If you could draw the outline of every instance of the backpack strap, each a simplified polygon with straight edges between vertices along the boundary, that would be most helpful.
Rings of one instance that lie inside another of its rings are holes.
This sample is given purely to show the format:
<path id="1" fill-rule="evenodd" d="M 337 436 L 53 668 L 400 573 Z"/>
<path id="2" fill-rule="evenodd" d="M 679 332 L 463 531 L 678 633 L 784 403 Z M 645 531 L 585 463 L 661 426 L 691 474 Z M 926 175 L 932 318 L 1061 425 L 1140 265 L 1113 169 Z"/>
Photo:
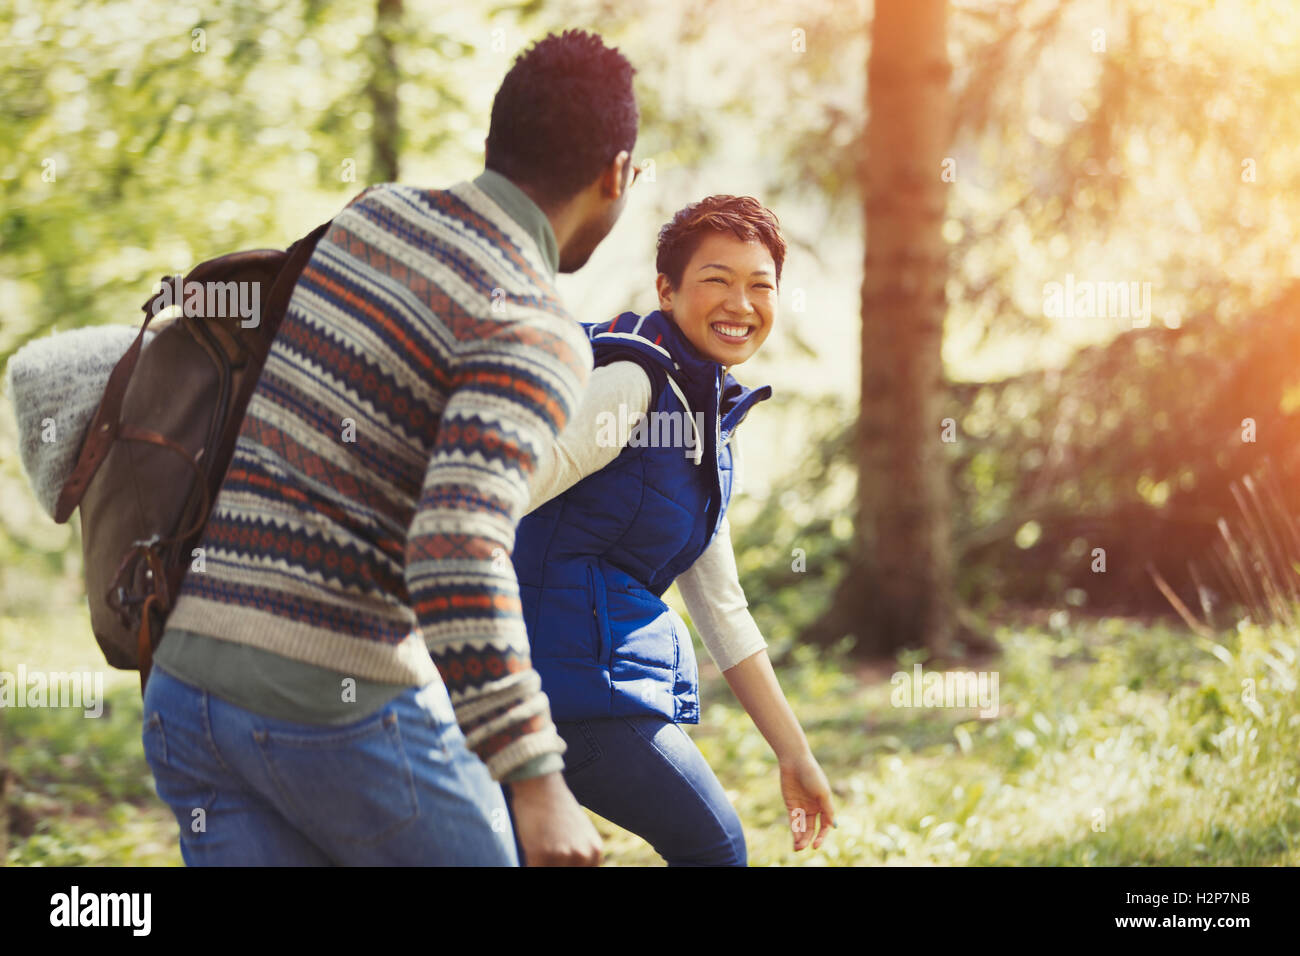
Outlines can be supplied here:
<path id="1" fill-rule="evenodd" d="M 102 399 L 89 425 L 76 465 L 66 481 L 56 504 L 54 520 L 59 523 L 66 522 L 80 502 L 93 477 L 119 435 L 121 410 L 127 388 L 143 348 L 145 333 L 156 314 L 155 304 L 160 293 L 144 303 L 145 319 L 136 338 L 110 374 Z M 273 336 L 286 308 L 296 281 L 330 222 L 326 222 L 288 248 L 286 261 L 279 271 L 268 297 L 266 312 L 272 327 L 268 329 L 268 336 Z M 241 397 L 234 411 L 241 417 L 251 394 Z M 266 256 L 266 252 L 244 252 L 234 256 Z M 190 274 L 191 279 L 205 268 L 201 263 Z"/>
<path id="2" fill-rule="evenodd" d="M 57 502 L 54 520 L 58 523 L 66 522 L 79 503 L 92 478 L 107 454 L 117 436 L 123 397 L 138 360 L 143 345 L 145 333 L 155 314 L 149 307 L 155 301 L 152 297 L 144 307 L 146 317 L 136 338 L 111 372 L 101 401 L 91 421 L 75 467 L 64 484 Z"/>

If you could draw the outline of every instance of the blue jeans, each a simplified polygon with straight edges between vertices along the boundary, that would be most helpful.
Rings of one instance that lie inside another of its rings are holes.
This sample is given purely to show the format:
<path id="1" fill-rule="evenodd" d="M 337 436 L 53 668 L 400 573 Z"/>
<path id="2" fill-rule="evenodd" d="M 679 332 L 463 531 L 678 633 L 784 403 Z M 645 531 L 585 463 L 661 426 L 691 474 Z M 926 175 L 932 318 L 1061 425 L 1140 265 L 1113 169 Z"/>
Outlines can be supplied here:
<path id="1" fill-rule="evenodd" d="M 442 682 L 404 692 L 386 706 L 355 723 L 339 726 L 302 724 L 259 716 L 189 685 L 156 666 L 150 675 L 144 700 L 143 746 L 161 799 L 171 806 L 179 824 L 182 855 L 187 865 L 518 865 L 503 794 L 483 763 L 466 748 Z"/>
<path id="2" fill-rule="evenodd" d="M 579 803 L 597 814 L 646 840 L 669 866 L 746 866 L 748 861 L 743 828 L 719 781 L 693 742 L 678 724 L 658 716 L 640 716 L 560 722 L 555 726 L 567 744 L 565 781 Z"/>

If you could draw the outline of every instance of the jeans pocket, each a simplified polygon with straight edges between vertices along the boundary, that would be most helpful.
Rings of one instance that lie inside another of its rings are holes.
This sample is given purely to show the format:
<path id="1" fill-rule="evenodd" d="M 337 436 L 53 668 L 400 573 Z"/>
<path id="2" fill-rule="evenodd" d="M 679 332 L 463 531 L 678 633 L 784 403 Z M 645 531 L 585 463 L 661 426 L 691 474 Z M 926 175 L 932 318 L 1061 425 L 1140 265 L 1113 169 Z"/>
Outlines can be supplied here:
<path id="1" fill-rule="evenodd" d="M 183 746 L 169 748 L 164 722 L 160 712 L 154 711 L 147 715 L 143 725 L 142 738 L 144 753 L 154 778 L 156 792 L 159 798 L 171 808 L 177 820 L 182 841 L 189 842 L 206 832 L 207 816 L 215 801 L 216 792 L 213 786 L 193 773 L 184 754 L 185 735 L 181 733 L 179 743 Z"/>
<path id="2" fill-rule="evenodd" d="M 148 716 L 143 725 L 142 740 L 145 756 L 151 767 L 156 763 L 163 766 L 167 765 L 167 754 L 165 734 L 163 730 L 161 714 L 155 711 Z"/>
<path id="3" fill-rule="evenodd" d="M 254 730 L 253 737 L 275 786 L 288 807 L 290 818 L 308 833 L 357 844 L 377 842 L 387 838 L 417 818 L 419 811 L 412 768 L 402 742 L 397 715 L 390 706 L 371 718 L 348 728 L 292 731 Z M 439 750 L 428 755 L 437 759 Z"/>

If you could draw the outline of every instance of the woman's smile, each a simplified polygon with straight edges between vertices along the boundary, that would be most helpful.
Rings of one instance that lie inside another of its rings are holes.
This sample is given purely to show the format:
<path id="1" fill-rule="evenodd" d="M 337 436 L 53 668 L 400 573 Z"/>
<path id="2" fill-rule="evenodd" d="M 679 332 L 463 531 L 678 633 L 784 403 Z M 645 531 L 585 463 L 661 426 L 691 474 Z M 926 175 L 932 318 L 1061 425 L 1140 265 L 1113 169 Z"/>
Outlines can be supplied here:
<path id="1" fill-rule="evenodd" d="M 760 348 L 771 329 L 777 313 L 776 270 L 772 254 L 761 241 L 740 239 L 730 233 L 710 232 L 700 242 L 684 269 L 679 286 L 674 289 L 668 275 L 660 274 L 657 281 L 661 309 L 671 316 L 693 346 L 706 357 L 725 366 L 741 365 Z"/>
<path id="2" fill-rule="evenodd" d="M 710 326 L 714 333 L 723 341 L 729 344 L 737 344 L 745 342 L 755 330 L 752 326 L 737 323 L 715 322 Z"/>

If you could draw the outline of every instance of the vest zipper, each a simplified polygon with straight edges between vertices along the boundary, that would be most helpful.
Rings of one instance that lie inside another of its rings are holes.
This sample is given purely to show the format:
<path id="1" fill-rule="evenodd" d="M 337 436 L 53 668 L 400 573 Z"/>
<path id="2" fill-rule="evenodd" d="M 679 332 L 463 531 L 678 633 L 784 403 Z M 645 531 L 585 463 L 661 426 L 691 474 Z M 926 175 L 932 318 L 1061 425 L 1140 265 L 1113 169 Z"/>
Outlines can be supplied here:
<path id="1" fill-rule="evenodd" d="M 596 643 L 594 656 L 597 662 L 601 662 L 603 637 L 600 619 L 597 604 L 595 574 L 592 564 L 588 564 L 586 569 L 588 578 L 594 624 L 594 631 L 596 638 Z"/>

